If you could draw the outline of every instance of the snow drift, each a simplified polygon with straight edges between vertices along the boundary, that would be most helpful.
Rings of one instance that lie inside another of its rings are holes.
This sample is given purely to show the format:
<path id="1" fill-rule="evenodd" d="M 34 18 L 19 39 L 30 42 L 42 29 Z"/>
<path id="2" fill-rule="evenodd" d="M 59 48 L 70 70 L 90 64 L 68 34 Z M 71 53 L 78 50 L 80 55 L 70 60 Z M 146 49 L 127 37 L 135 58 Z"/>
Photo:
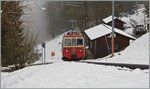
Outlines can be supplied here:
<path id="1" fill-rule="evenodd" d="M 127 47 L 126 49 L 119 53 L 115 53 L 115 56 L 111 58 L 105 57 L 107 58 L 103 61 L 106 61 L 118 63 L 124 63 L 139 64 L 149 64 L 149 33 L 147 33 L 141 37 L 140 38 L 136 40 Z M 98 59 L 101 60 L 103 59 Z"/>
<path id="2" fill-rule="evenodd" d="M 141 70 L 139 69 L 131 70 L 127 68 L 123 68 L 110 66 L 96 65 L 90 64 L 86 64 L 74 62 L 58 62 L 56 63 L 47 65 L 35 66 L 27 67 L 21 70 L 8 74 L 2 74 L 2 84 L 1 82 L 2 88 L 148 88 L 149 86 L 149 78 L 148 70 Z"/>

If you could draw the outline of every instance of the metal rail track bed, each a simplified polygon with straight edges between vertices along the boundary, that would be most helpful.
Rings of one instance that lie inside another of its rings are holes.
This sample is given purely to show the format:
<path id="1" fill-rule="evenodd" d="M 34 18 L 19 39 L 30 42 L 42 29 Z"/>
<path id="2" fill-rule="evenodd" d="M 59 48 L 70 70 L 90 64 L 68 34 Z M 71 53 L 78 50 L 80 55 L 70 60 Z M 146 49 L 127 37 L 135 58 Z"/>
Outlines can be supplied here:
<path id="1" fill-rule="evenodd" d="M 135 68 L 144 69 L 149 69 L 149 65 L 143 64 L 134 64 L 120 63 L 116 63 L 102 62 L 95 62 L 83 61 L 79 61 L 79 63 L 86 63 L 91 64 L 104 65 L 116 66 L 121 67 L 126 67 L 132 69 L 137 69 Z"/>

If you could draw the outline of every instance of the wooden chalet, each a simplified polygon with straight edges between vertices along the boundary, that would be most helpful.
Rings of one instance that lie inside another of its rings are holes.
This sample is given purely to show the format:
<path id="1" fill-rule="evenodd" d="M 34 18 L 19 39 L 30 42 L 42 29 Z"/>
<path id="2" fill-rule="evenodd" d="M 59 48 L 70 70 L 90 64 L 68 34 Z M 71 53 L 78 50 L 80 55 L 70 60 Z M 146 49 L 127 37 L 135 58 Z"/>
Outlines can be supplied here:
<path id="1" fill-rule="evenodd" d="M 121 20 L 116 17 L 114 17 L 114 27 L 120 29 L 120 30 L 124 30 L 124 24 L 127 24 L 125 22 Z M 110 16 L 108 17 L 103 19 L 102 21 L 103 23 L 108 25 L 111 26 L 112 26 L 112 16 Z"/>
<path id="2" fill-rule="evenodd" d="M 89 47 L 89 48 L 93 54 L 94 56 L 94 58 L 101 58 L 110 54 L 111 54 L 111 39 L 112 27 L 105 24 L 100 24 L 100 25 L 90 28 L 84 31 L 88 39 L 87 44 Z M 116 38 L 114 38 L 115 44 L 115 52 L 116 52 L 120 51 L 124 49 L 128 46 L 130 41 L 128 40 L 135 40 L 135 38 L 121 30 L 116 28 L 114 28 L 114 33 L 115 33 L 114 37 Z"/>

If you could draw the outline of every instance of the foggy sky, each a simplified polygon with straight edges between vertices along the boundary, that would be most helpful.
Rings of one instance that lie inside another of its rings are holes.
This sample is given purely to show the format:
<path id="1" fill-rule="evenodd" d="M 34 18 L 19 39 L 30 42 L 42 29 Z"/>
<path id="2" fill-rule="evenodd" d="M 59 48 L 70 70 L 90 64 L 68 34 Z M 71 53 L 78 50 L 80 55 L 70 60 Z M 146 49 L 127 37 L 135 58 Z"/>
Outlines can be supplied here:
<path id="1" fill-rule="evenodd" d="M 24 4 L 27 4 L 30 9 L 31 7 L 31 12 L 29 17 L 30 17 L 32 18 L 28 19 L 31 23 L 30 22 L 29 26 L 32 31 L 34 35 L 38 34 L 38 43 L 40 43 L 50 39 L 52 37 L 45 31 L 47 31 L 47 27 L 46 24 L 47 26 L 46 13 L 45 15 L 46 11 L 46 10 L 41 9 L 46 7 L 45 6 L 44 4 L 46 3 L 43 1 L 25 1 Z"/>

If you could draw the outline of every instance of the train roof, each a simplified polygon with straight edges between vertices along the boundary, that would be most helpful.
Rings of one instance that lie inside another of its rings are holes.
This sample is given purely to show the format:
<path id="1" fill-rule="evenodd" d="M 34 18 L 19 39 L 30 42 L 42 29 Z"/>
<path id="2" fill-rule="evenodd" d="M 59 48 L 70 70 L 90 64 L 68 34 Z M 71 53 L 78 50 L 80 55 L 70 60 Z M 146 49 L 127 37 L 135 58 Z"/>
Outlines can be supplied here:
<path id="1" fill-rule="evenodd" d="M 83 36 L 80 31 L 70 31 L 65 34 L 64 33 L 64 37 L 83 37 Z"/>

